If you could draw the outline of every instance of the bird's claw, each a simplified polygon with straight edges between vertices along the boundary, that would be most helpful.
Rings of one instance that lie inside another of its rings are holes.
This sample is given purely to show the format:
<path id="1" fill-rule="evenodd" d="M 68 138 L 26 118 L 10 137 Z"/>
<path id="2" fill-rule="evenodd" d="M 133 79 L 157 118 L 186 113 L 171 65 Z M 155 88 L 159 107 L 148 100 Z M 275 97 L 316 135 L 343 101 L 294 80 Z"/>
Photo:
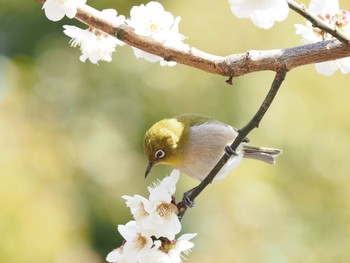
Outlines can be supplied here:
<path id="1" fill-rule="evenodd" d="M 186 206 L 190 208 L 193 208 L 194 206 L 194 200 L 191 199 L 190 196 L 193 191 L 195 188 L 192 189 L 184 193 L 183 196 L 182 203 Z"/>
<path id="2" fill-rule="evenodd" d="M 188 195 L 184 194 L 182 201 L 184 204 L 185 205 L 190 208 L 193 208 L 194 206 L 194 201 L 191 200 Z"/>
<path id="3" fill-rule="evenodd" d="M 234 151 L 230 145 L 226 145 L 228 146 L 225 146 L 225 151 L 226 155 L 231 156 L 238 156 L 237 152 L 235 150 Z"/>

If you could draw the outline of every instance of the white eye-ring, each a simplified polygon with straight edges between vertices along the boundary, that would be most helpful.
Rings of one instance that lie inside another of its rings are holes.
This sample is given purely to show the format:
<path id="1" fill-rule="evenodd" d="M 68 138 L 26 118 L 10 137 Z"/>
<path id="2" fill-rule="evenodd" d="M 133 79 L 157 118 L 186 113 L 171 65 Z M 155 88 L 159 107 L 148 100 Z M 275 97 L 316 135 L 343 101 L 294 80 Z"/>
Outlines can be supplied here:
<path id="1" fill-rule="evenodd" d="M 164 157 L 165 156 L 165 152 L 163 150 L 159 150 L 157 151 L 156 151 L 155 155 L 156 159 L 160 159 Z"/>

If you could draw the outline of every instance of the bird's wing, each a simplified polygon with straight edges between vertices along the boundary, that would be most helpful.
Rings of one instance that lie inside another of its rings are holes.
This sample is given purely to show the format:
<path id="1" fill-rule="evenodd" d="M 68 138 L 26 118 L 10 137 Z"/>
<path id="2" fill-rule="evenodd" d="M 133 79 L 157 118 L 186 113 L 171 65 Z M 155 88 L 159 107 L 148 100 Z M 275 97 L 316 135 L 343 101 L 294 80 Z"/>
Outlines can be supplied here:
<path id="1" fill-rule="evenodd" d="M 196 114 L 185 114 L 174 117 L 179 121 L 184 123 L 190 126 L 190 127 L 200 125 L 207 123 L 216 123 L 222 125 L 228 126 L 232 128 L 237 132 L 239 133 L 239 129 L 233 128 L 233 127 L 229 125 L 216 120 L 210 117 L 202 115 Z M 246 143 L 250 141 L 249 140 L 246 136 L 242 141 Z"/>

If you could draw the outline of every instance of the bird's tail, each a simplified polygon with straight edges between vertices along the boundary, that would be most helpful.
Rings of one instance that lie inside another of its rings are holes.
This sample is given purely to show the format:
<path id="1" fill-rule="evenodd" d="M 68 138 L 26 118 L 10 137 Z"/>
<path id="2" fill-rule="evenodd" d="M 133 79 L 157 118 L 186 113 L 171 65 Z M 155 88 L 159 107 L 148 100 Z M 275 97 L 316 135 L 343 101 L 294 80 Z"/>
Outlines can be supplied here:
<path id="1" fill-rule="evenodd" d="M 266 162 L 272 164 L 276 163 L 275 162 L 276 157 L 278 157 L 281 153 L 282 155 L 282 150 L 270 148 L 256 147 L 244 145 L 243 148 L 244 158 L 247 158 L 254 159 Z"/>

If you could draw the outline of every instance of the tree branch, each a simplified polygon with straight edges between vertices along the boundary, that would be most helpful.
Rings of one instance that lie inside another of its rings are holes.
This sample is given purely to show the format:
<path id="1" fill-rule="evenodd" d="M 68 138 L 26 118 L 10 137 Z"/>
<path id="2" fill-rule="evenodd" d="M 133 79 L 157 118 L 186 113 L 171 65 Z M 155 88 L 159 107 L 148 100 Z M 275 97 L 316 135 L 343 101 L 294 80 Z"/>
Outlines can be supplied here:
<path id="1" fill-rule="evenodd" d="M 317 27 L 328 33 L 340 41 L 346 44 L 350 43 L 350 38 L 340 30 L 333 28 L 327 23 L 325 22 L 316 15 L 312 14 L 303 4 L 299 4 L 292 0 L 287 0 L 289 7 L 297 13 L 299 14 L 311 22 L 314 27 Z"/>
<path id="2" fill-rule="evenodd" d="M 118 26 L 107 20 L 103 16 L 101 12 L 87 5 L 83 5 L 77 10 L 76 19 L 90 26 L 107 33 L 130 45 L 152 54 L 157 55 L 172 61 L 211 73 L 229 77 L 235 77 L 254 72 L 267 70 L 271 71 L 290 70 L 296 67 L 316 63 L 338 59 L 350 56 L 350 44 L 342 43 L 334 39 L 306 45 L 283 49 L 267 50 L 253 50 L 245 53 L 229 55 L 224 57 L 210 54 L 199 50 L 193 47 L 188 51 L 180 48 L 166 47 L 163 43 L 155 41 L 154 38 L 136 35 L 132 28 L 124 24 Z M 42 4 L 45 0 L 36 0 Z"/>
<path id="3" fill-rule="evenodd" d="M 282 70 L 277 72 L 274 79 L 270 89 L 259 109 L 252 119 L 248 123 L 247 125 L 242 128 L 232 144 L 231 143 L 231 148 L 235 151 L 245 138 L 253 129 L 258 127 L 262 119 L 269 108 L 279 89 L 285 78 L 287 72 L 286 70 Z M 191 191 L 188 197 L 193 202 L 195 198 L 210 184 L 218 173 L 231 157 L 225 153 L 216 165 L 199 185 Z M 187 209 L 187 206 L 182 202 L 178 203 L 179 212 L 178 216 L 180 220 L 181 220 Z"/>

